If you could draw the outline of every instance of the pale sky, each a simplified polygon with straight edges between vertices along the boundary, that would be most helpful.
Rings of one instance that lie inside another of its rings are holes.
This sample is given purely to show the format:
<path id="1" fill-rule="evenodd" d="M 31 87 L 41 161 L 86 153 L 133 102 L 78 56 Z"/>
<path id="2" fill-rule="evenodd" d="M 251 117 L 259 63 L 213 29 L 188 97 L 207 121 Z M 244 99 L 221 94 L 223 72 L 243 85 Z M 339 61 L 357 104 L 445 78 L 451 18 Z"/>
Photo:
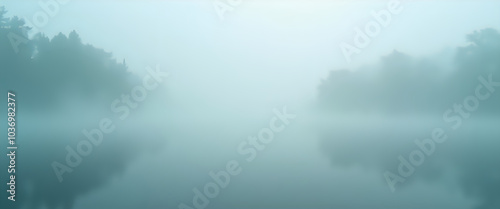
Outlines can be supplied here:
<path id="1" fill-rule="evenodd" d="M 287 98 L 288 89 L 298 87 L 294 93 L 306 97 L 312 97 L 318 80 L 325 77 L 329 71 L 344 68 L 352 69 L 359 66 L 376 62 L 380 56 L 386 55 L 396 49 L 414 56 L 427 55 L 438 52 L 448 46 L 465 45 L 465 34 L 488 27 L 500 28 L 500 12 L 500 1 L 414 1 L 410 3 L 402 2 L 403 12 L 393 16 L 390 25 L 382 30 L 359 55 L 353 55 L 352 62 L 347 63 L 339 47 L 340 42 L 352 43 L 355 27 L 363 28 L 367 22 L 373 20 L 370 12 L 385 9 L 388 1 L 277 1 L 247 0 L 225 14 L 224 20 L 219 19 L 213 5 L 214 1 L 118 1 L 86 1 L 72 0 L 61 7 L 54 17 L 50 17 L 48 24 L 39 30 L 51 37 L 60 32 L 67 34 L 74 29 L 78 32 L 83 41 L 113 53 L 117 60 L 125 59 L 131 70 L 139 71 L 148 65 L 160 64 L 169 68 L 178 79 L 185 79 L 196 82 L 209 82 L 205 78 L 216 77 L 223 72 L 230 82 L 236 82 L 240 85 L 258 83 L 264 93 L 272 89 Z M 5 0 L 0 4 L 5 5 L 10 15 L 32 18 L 42 8 L 34 1 Z M 276 86 L 274 79 L 280 79 L 280 86 Z M 219 88 L 224 89 L 224 83 Z"/>

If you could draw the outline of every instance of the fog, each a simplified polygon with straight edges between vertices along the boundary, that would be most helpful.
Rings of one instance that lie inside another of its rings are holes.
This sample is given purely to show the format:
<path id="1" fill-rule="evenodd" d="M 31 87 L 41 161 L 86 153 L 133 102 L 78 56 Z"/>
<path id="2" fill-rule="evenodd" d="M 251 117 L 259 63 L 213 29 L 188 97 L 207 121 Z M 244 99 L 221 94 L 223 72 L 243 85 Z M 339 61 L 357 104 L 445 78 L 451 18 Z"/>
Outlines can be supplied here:
<path id="1" fill-rule="evenodd" d="M 499 207 L 500 185 L 498 111 L 500 97 L 496 81 L 500 81 L 500 23 L 500 1 L 401 1 L 398 12 L 391 12 L 390 22 L 355 53 L 346 56 L 342 43 L 356 46 L 357 29 L 374 20 L 373 12 L 390 11 L 388 1 L 243 1 L 221 15 L 213 4 L 218 1 L 110 1 L 90 2 L 75 0 L 59 4 L 42 27 L 32 26 L 34 14 L 44 10 L 39 1 L 6 1 L 0 2 L 7 12 L 2 13 L 0 32 L 1 89 L 17 93 L 17 129 L 18 139 L 17 199 L 14 204 L 5 197 L 0 200 L 1 208 L 62 208 L 66 209 L 149 208 L 199 209 L 204 208 L 368 208 L 487 209 Z M 220 184 L 213 198 L 207 195 L 206 185 L 216 182 L 210 173 L 229 172 L 225 187 Z M 68 147 L 77 152 L 83 140 L 93 145 L 88 155 L 70 159 L 74 166 L 68 164 Z M 141 100 L 132 105 L 124 100 L 139 87 L 146 89 Z M 421 154 L 421 165 L 415 165 L 416 158 L 410 159 L 416 149 Z M 409 176 L 401 175 L 401 157 L 410 164 L 403 169 Z M 5 149 L 0 166 L 7 169 L 8 162 Z M 11 32 L 21 41 L 13 45 Z M 271 140 L 251 141 L 265 135 Z M 1 171 L 0 178 L 8 179 L 7 171 Z M 91 141 L 98 138 L 100 128 L 102 142 Z M 237 170 L 230 162 L 237 162 Z"/>

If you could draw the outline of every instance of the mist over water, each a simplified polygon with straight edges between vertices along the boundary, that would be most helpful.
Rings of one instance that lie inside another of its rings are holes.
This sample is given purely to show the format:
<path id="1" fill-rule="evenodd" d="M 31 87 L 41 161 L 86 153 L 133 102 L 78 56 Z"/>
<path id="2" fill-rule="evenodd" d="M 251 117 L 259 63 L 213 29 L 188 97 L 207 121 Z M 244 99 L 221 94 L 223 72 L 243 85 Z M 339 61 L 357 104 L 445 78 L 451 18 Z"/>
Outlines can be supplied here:
<path id="1" fill-rule="evenodd" d="M 31 34 L 25 23 L 13 16 L 31 18 L 40 8 L 37 1 L 26 3 L 2 2 L 7 12 L 2 14 L 0 37 L 7 37 L 10 32 L 30 35 L 15 53 L 8 38 L 0 40 L 1 89 L 14 90 L 18 96 L 18 134 L 19 140 L 17 198 L 15 206 L 2 196 L 1 208 L 62 208 L 66 209 L 151 208 L 199 209 L 204 208 L 321 208 L 384 209 L 388 208 L 465 209 L 491 209 L 500 207 L 500 169 L 498 117 L 500 70 L 500 45 L 498 1 L 450 1 L 402 2 L 402 9 L 369 45 L 347 62 L 338 45 L 343 42 L 352 44 L 356 27 L 362 28 L 373 19 L 370 12 L 388 9 L 386 1 L 296 1 L 246 1 L 232 10 L 221 20 L 210 1 L 87 2 L 74 0 L 60 6 L 58 11 L 44 27 L 30 29 L 41 33 Z M 230 172 L 230 162 L 236 162 L 241 170 L 227 179 L 223 188 L 210 173 Z M 94 145 L 88 155 L 69 159 L 76 167 L 68 164 L 68 153 L 77 152 L 83 140 Z M 146 90 L 142 100 L 130 103 L 133 92 L 141 86 Z M 214 182 L 219 185 L 214 197 L 207 196 L 206 186 Z M 272 132 L 272 139 L 265 143 L 261 140 L 266 129 Z M 3 151 L 0 167 L 7 168 L 8 161 Z M 72 170 L 54 169 L 54 161 Z M 102 133 L 102 143 L 94 144 L 91 140 L 100 138 L 96 131 Z M 8 179 L 7 172 L 1 171 L 0 179 Z M 108 134 L 103 126 L 114 127 Z M 423 158 L 413 158 L 418 150 Z M 108 118 L 112 125 L 101 125 Z M 57 171 L 67 171 L 58 177 Z M 156 88 L 145 88 L 156 83 Z M 471 13 L 471 7 L 480 9 Z"/>

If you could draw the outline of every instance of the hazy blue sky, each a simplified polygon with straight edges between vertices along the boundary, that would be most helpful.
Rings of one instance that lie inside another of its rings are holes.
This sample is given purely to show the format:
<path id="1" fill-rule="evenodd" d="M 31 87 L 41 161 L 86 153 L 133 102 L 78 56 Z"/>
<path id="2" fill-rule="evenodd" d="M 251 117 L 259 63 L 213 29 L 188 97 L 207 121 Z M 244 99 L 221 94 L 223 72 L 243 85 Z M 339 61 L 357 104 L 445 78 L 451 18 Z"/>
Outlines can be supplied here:
<path id="1" fill-rule="evenodd" d="M 200 89 L 209 84 L 214 88 L 224 89 L 225 83 L 210 81 L 210 78 L 219 77 L 222 72 L 227 82 L 234 82 L 240 85 L 250 85 L 257 82 L 261 91 L 287 98 L 291 96 L 312 96 L 318 79 L 326 77 L 328 71 L 348 67 L 352 67 L 376 62 L 381 55 L 389 54 L 395 49 L 414 55 L 422 55 L 437 52 L 448 46 L 452 47 L 465 44 L 464 35 L 476 30 L 488 27 L 500 28 L 499 1 L 415 1 L 408 3 L 403 2 L 404 12 L 394 16 L 391 25 L 383 30 L 360 55 L 355 55 L 352 63 L 348 64 L 345 60 L 339 47 L 340 42 L 352 43 L 355 27 L 363 27 L 371 18 L 370 12 L 386 8 L 387 1 L 244 1 L 231 12 L 227 13 L 225 20 L 221 21 L 214 10 L 212 1 L 82 1 L 74 0 L 61 7 L 58 14 L 50 19 L 48 24 L 40 30 L 50 37 L 60 32 L 67 34 L 74 29 L 79 33 L 83 41 L 112 52 L 118 60 L 126 59 L 131 70 L 142 70 L 146 65 L 160 64 L 169 68 L 176 81 L 186 84 L 185 79 L 199 83 Z M 5 0 L 1 2 L 9 10 L 9 14 L 32 18 L 34 13 L 41 10 L 36 1 L 25 1 Z M 275 82 L 275 78 L 280 80 L 279 87 Z M 296 91 L 288 90 L 297 86 Z"/>

